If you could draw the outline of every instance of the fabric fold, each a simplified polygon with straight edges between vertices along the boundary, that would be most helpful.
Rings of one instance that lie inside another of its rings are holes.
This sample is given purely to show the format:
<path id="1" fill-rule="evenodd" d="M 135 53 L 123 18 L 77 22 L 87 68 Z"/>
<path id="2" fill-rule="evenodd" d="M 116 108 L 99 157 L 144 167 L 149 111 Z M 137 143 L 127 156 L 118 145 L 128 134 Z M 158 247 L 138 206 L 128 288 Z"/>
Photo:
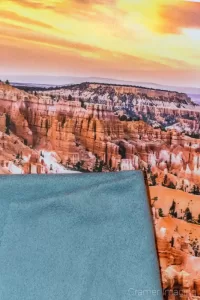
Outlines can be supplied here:
<path id="1" fill-rule="evenodd" d="M 136 172 L 127 172 L 96 174 L 58 175 L 40 176 L 3 176 L 0 182 L 1 197 L 0 206 L 0 300 L 95 300 L 162 299 L 158 262 L 155 245 L 152 221 L 142 172 Z"/>

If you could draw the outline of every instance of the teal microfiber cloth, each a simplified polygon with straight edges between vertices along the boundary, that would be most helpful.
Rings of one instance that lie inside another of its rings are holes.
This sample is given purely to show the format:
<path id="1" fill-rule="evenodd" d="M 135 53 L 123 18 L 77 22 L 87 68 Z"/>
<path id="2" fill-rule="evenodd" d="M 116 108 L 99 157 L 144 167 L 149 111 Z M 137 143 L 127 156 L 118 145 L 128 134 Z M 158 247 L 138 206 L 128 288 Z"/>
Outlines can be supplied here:
<path id="1" fill-rule="evenodd" d="M 0 300 L 129 300 L 136 299 L 153 300 L 162 299 L 158 262 L 156 252 L 152 221 L 143 176 L 140 171 L 125 172 L 97 174 L 51 175 L 1 176 L 0 181 Z"/>

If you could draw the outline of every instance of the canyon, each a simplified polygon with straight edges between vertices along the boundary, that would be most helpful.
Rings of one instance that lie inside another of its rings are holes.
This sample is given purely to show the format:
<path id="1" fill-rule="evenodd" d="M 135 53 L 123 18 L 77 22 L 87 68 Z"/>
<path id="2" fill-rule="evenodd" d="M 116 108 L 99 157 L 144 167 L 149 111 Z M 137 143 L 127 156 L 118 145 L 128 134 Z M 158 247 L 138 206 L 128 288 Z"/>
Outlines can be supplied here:
<path id="1" fill-rule="evenodd" d="M 56 99 L 48 95 L 43 95 L 38 92 L 37 95 L 29 94 L 1 83 L 0 94 L 0 105 L 1 113 L 0 126 L 4 128 L 3 132 L 9 131 L 16 135 L 26 145 L 35 150 L 41 151 L 45 149 L 56 152 L 63 165 L 70 165 L 74 166 L 81 163 L 83 170 L 90 171 L 94 169 L 95 164 L 102 164 L 105 170 L 133 170 L 142 169 L 147 172 L 149 184 L 162 184 L 166 186 L 173 185 L 176 189 L 180 189 L 190 193 L 194 187 L 200 188 L 200 139 L 190 137 L 184 133 L 173 129 L 162 130 L 161 128 L 155 128 L 143 120 L 133 121 L 121 121 L 111 106 L 103 104 L 96 104 L 84 101 L 84 104 L 76 99 L 67 100 L 64 98 Z M 181 100 L 190 102 L 187 96 L 181 94 Z M 177 107 L 177 113 L 181 111 Z M 171 113 L 174 114 L 174 108 Z M 198 114 L 198 110 L 194 112 Z M 148 115 L 148 111 L 144 112 Z"/>
<path id="2" fill-rule="evenodd" d="M 200 199 L 200 140 L 198 135 L 200 128 L 200 107 L 194 103 L 186 94 L 145 88 L 86 83 L 67 87 L 26 92 L 0 82 L 0 174 L 29 174 L 83 172 L 103 172 L 133 170 L 143 170 L 148 187 L 154 222 L 164 290 L 166 294 L 165 299 L 196 299 L 200 296 L 200 251 L 194 250 L 200 247 L 199 203 Z M 175 290 L 185 292 L 178 298 L 174 294 Z M 173 200 L 176 204 L 176 211 L 171 209 Z M 192 216 L 188 217 L 188 210 Z"/>

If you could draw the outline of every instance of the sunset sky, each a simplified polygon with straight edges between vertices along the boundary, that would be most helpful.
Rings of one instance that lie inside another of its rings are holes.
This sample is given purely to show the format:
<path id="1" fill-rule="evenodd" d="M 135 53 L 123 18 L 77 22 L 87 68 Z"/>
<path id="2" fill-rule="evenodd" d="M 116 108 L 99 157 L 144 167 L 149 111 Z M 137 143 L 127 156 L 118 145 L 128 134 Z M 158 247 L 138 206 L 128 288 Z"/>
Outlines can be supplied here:
<path id="1" fill-rule="evenodd" d="M 174 85 L 200 87 L 200 1 L 160 0 L 23 0 L 0 0 L 0 76 L 18 75 L 87 76 L 103 77 L 137 81 L 143 81 Z"/>

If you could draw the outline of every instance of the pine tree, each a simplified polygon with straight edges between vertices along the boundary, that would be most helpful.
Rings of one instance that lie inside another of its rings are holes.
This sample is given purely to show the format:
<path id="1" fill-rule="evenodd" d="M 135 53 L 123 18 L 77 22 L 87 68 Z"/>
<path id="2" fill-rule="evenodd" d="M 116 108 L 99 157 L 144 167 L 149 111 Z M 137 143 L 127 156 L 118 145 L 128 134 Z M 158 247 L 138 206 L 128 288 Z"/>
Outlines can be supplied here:
<path id="1" fill-rule="evenodd" d="M 160 217 L 164 217 L 163 211 L 162 208 L 161 209 L 160 207 L 158 212 Z"/>
<path id="2" fill-rule="evenodd" d="M 165 175 L 163 181 L 163 182 L 164 187 L 167 183 L 167 180 L 168 178 L 166 174 Z"/>
<path id="3" fill-rule="evenodd" d="M 6 127 L 5 132 L 7 135 L 10 135 L 10 131 L 8 127 Z"/>
<path id="4" fill-rule="evenodd" d="M 171 182 L 169 183 L 168 188 L 175 189 L 176 187 L 173 182 L 169 181 Z"/>
<path id="5" fill-rule="evenodd" d="M 93 172 L 98 172 L 99 164 L 98 158 L 96 156 L 95 166 L 94 164 Z"/>
<path id="6" fill-rule="evenodd" d="M 192 221 L 192 214 L 188 206 L 185 211 L 186 222 L 187 221 Z"/>
<path id="7" fill-rule="evenodd" d="M 152 203 L 152 207 L 154 205 L 157 200 L 158 202 L 158 197 L 157 196 L 151 199 L 151 200 L 155 201 Z"/>
<path id="8" fill-rule="evenodd" d="M 198 216 L 198 222 L 200 225 L 200 213 Z"/>
<path id="9" fill-rule="evenodd" d="M 66 163 L 66 165 L 68 168 L 71 162 L 71 159 L 69 157 Z"/>
<path id="10" fill-rule="evenodd" d="M 80 170 L 81 166 L 81 162 L 79 160 L 76 164 L 77 171 L 78 170 Z"/>
<path id="11" fill-rule="evenodd" d="M 98 167 L 98 172 L 102 172 L 103 168 L 103 163 L 104 165 L 103 160 L 101 160 Z"/>
<path id="12" fill-rule="evenodd" d="M 156 185 L 156 180 L 157 176 L 152 174 L 152 172 L 150 177 L 151 179 L 153 187 L 154 186 Z"/>
<path id="13" fill-rule="evenodd" d="M 173 216 L 174 216 L 176 208 L 176 202 L 173 200 L 172 204 L 169 210 L 169 214 Z"/>

